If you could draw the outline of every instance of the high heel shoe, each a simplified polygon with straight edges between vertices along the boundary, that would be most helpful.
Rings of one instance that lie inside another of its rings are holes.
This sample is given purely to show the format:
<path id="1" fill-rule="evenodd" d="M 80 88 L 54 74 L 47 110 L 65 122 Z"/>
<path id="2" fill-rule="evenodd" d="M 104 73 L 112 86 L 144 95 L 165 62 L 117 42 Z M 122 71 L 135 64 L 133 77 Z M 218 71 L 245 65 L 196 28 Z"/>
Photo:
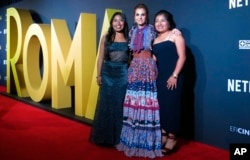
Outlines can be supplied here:
<path id="1" fill-rule="evenodd" d="M 175 135 L 170 135 L 168 134 L 167 138 L 167 142 L 165 144 L 162 149 L 162 154 L 167 155 L 168 155 L 174 152 L 176 148 L 177 140 Z"/>

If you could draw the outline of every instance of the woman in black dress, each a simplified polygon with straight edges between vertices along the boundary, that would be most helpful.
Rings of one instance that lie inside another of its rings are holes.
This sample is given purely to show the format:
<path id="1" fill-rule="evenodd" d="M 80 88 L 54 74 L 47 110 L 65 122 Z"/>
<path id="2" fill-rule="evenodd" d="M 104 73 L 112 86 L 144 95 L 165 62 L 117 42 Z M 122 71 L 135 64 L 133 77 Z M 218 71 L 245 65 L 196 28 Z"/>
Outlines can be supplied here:
<path id="1" fill-rule="evenodd" d="M 157 83 L 158 93 L 158 97 L 160 109 L 160 120 L 162 131 L 162 143 L 163 147 L 162 152 L 165 154 L 171 153 L 176 145 L 177 141 L 176 136 L 180 128 L 180 115 L 182 87 L 183 79 L 182 70 L 186 59 L 185 48 L 185 40 L 181 34 L 176 34 L 172 31 L 175 27 L 175 22 L 174 22 L 172 14 L 164 10 L 162 10 L 155 14 L 155 28 L 158 34 L 156 39 L 154 41 L 153 48 L 153 52 L 157 59 L 158 74 Z"/>

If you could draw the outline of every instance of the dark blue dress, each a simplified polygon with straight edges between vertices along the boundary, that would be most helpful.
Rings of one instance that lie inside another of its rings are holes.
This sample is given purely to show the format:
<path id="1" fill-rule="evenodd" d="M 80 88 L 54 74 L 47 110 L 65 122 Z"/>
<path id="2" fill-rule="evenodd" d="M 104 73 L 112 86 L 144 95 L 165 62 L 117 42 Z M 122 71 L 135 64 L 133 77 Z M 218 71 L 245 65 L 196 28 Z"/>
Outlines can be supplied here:
<path id="1" fill-rule="evenodd" d="M 94 118 L 90 137 L 90 141 L 96 144 L 109 147 L 113 147 L 119 142 L 122 125 L 123 111 L 123 107 L 124 97 L 126 92 L 127 82 L 128 57 L 128 42 L 113 42 L 108 48 L 105 54 L 105 59 L 101 69 L 102 84 L 99 89 L 97 104 Z"/>
<path id="2" fill-rule="evenodd" d="M 173 133 L 177 133 L 180 129 L 180 116 L 182 87 L 183 85 L 183 78 L 182 74 L 177 75 L 179 76 L 177 83 L 177 89 L 171 90 L 167 89 L 166 85 L 167 83 L 166 82 L 173 73 L 174 70 L 177 62 L 178 56 L 175 44 L 171 41 L 167 40 L 153 45 L 153 52 L 157 58 L 158 76 L 157 80 L 158 98 L 160 109 L 160 120 L 161 126 L 165 131 Z"/>

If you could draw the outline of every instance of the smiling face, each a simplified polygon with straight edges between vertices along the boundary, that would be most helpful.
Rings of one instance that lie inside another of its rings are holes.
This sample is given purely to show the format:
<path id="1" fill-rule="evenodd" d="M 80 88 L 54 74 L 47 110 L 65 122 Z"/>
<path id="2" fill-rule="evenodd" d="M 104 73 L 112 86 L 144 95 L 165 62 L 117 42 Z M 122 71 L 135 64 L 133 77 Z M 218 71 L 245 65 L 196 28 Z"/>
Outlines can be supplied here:
<path id="1" fill-rule="evenodd" d="M 154 23 L 155 27 L 155 29 L 158 30 L 156 31 L 160 33 L 165 32 L 171 29 L 169 29 L 170 27 L 170 25 L 166 18 L 163 14 L 159 14 L 161 15 L 157 15 L 155 19 L 155 25 Z"/>
<path id="2" fill-rule="evenodd" d="M 116 15 L 113 20 L 112 22 L 112 26 L 114 30 L 114 31 L 118 32 L 122 32 L 123 31 L 125 22 L 121 15 Z"/>
<path id="3" fill-rule="evenodd" d="M 147 22 L 146 23 L 147 19 L 147 14 L 145 9 L 143 8 L 138 8 L 135 10 L 135 14 L 134 17 L 135 21 L 138 26 L 144 26 Z"/>

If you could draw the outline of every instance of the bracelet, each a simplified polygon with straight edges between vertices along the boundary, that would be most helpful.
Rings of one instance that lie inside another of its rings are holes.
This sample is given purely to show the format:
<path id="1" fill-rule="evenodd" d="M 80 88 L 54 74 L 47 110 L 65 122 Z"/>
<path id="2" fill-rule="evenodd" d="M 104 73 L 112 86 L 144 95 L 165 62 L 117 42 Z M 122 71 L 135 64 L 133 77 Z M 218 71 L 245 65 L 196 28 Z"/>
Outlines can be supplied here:
<path id="1" fill-rule="evenodd" d="M 178 79 L 178 75 L 177 74 L 173 74 L 172 76 L 173 78 Z"/>

